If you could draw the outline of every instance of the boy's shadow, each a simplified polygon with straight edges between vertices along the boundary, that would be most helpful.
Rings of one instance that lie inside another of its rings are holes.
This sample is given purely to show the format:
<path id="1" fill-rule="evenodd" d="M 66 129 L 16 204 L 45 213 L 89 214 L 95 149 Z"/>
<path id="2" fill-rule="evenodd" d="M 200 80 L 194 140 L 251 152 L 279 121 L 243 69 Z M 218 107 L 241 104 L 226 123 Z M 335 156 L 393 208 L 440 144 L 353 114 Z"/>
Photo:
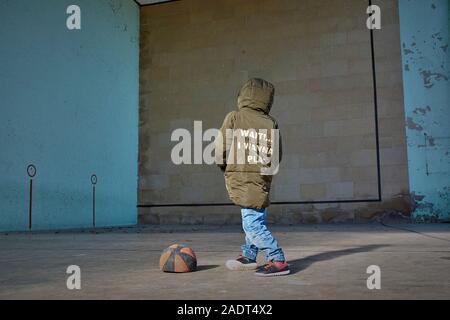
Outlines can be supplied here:
<path id="1" fill-rule="evenodd" d="M 288 261 L 290 266 L 291 274 L 294 274 L 306 269 L 316 262 L 331 260 L 343 256 L 359 253 L 367 252 L 375 250 L 380 248 L 390 246 L 388 245 L 367 245 L 363 246 L 341 250 L 325 252 L 303 258 Z"/>

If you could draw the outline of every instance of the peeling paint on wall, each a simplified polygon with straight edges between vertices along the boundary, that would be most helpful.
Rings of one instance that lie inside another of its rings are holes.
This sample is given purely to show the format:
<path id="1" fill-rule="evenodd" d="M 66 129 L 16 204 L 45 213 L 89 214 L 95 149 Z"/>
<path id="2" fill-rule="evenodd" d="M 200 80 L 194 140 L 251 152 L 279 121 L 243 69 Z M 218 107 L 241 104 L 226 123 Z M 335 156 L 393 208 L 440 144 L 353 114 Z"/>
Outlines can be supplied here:
<path id="1" fill-rule="evenodd" d="M 406 126 L 411 130 L 423 131 L 423 127 L 420 125 L 414 122 L 414 120 L 410 117 L 408 117 L 406 122 Z"/>
<path id="2" fill-rule="evenodd" d="M 449 79 L 450 78 L 446 75 L 442 73 L 437 72 L 433 72 L 425 70 L 422 70 L 420 73 L 423 79 L 424 85 L 426 88 L 430 88 L 433 87 L 436 81 L 440 81 L 443 80 L 448 81 Z"/>
<path id="3" fill-rule="evenodd" d="M 429 222 L 446 220 L 450 220 L 450 80 L 450 53 L 448 49 L 450 26 L 450 0 L 399 0 L 400 18 L 400 29 L 402 45 L 402 56 L 404 68 L 403 76 L 409 177 L 411 197 L 414 209 L 414 216 L 417 221 Z"/>
<path id="4" fill-rule="evenodd" d="M 416 108 L 413 112 L 416 114 L 424 115 L 429 112 L 431 111 L 431 110 L 430 106 L 426 106 L 425 108 L 419 108 L 421 107 Z"/>
<path id="5" fill-rule="evenodd" d="M 436 146 L 435 140 L 434 137 L 430 136 L 426 136 L 427 142 L 428 145 L 431 146 Z"/>
<path id="6" fill-rule="evenodd" d="M 109 0 L 109 5 L 114 14 L 117 14 L 121 12 L 122 11 L 122 7 L 123 5 L 121 1 L 113 0 Z"/>
<path id="7" fill-rule="evenodd" d="M 432 88 L 438 81 L 449 81 L 450 77 L 450 73 L 446 62 L 448 61 L 446 56 L 449 40 L 445 35 L 449 33 L 445 31 L 445 26 L 440 26 L 440 30 L 431 34 L 429 33 L 422 32 L 416 28 L 416 34 L 412 35 L 409 40 L 402 43 L 403 51 L 403 55 L 405 62 L 405 71 L 411 71 L 411 65 L 417 68 L 422 78 L 424 87 L 428 89 Z M 421 42 L 421 46 L 417 44 Z"/>

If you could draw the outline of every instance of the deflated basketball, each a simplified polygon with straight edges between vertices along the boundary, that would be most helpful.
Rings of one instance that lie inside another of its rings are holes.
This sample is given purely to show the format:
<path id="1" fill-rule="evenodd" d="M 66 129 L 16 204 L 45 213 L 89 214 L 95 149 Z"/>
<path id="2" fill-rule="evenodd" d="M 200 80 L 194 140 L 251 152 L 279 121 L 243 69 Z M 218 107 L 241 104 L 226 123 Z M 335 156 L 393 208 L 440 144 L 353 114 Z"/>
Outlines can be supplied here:
<path id="1" fill-rule="evenodd" d="M 161 270 L 165 272 L 178 273 L 183 273 L 195 271 L 197 267 L 197 261 L 196 256 L 194 252 L 191 248 L 176 244 L 174 244 L 164 250 L 161 256 L 159 265 Z"/>

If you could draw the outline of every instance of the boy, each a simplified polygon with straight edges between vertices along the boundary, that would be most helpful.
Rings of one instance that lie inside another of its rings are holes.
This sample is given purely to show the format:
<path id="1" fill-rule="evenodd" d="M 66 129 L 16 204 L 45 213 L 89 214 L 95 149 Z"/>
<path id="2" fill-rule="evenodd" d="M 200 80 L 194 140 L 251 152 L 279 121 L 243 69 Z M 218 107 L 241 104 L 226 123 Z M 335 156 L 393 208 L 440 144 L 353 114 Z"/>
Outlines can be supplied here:
<path id="1" fill-rule="evenodd" d="M 226 187 L 230 198 L 235 204 L 241 207 L 242 223 L 245 234 L 245 243 L 242 247 L 242 254 L 235 260 L 230 260 L 225 264 L 229 270 L 257 270 L 255 274 L 259 276 L 275 276 L 290 274 L 289 266 L 285 259 L 283 251 L 266 226 L 266 209 L 269 205 L 269 195 L 272 178 L 272 174 L 266 170 L 275 164 L 278 169 L 278 157 L 281 161 L 281 138 L 276 139 L 278 128 L 277 122 L 269 114 L 273 103 L 274 93 L 274 85 L 262 79 L 251 79 L 241 89 L 238 98 L 238 111 L 233 111 L 226 116 L 216 146 L 216 162 L 225 174 Z M 265 251 L 267 264 L 261 268 L 257 267 L 256 259 L 259 250 Z"/>

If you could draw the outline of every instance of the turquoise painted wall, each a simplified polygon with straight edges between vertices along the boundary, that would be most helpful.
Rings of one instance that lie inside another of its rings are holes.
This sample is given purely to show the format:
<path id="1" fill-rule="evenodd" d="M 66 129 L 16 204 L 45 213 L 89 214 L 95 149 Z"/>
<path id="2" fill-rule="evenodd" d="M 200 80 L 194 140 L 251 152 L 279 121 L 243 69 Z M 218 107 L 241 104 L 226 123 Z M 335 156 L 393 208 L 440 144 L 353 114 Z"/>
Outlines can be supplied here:
<path id="1" fill-rule="evenodd" d="M 449 220 L 450 216 L 450 65 L 449 35 L 450 31 L 450 0 L 399 0 L 401 42 L 402 42 L 403 75 L 407 138 L 409 170 L 410 188 L 415 205 L 414 215 L 417 219 L 426 221 Z"/>
<path id="2" fill-rule="evenodd" d="M 96 189 L 96 226 L 134 225 L 137 221 L 137 209 L 138 100 L 139 8 L 132 0 L 41 0 L 37 1 L 21 0 L 0 0 L 0 9 L 0 231 L 28 230 L 29 192 L 29 179 L 26 168 L 30 164 L 34 164 L 38 170 L 33 182 L 33 230 L 90 227 L 93 223 L 93 197 L 90 176 L 95 173 L 98 177 Z M 81 30 L 67 30 L 67 6 L 75 4 L 81 7 Z"/>

